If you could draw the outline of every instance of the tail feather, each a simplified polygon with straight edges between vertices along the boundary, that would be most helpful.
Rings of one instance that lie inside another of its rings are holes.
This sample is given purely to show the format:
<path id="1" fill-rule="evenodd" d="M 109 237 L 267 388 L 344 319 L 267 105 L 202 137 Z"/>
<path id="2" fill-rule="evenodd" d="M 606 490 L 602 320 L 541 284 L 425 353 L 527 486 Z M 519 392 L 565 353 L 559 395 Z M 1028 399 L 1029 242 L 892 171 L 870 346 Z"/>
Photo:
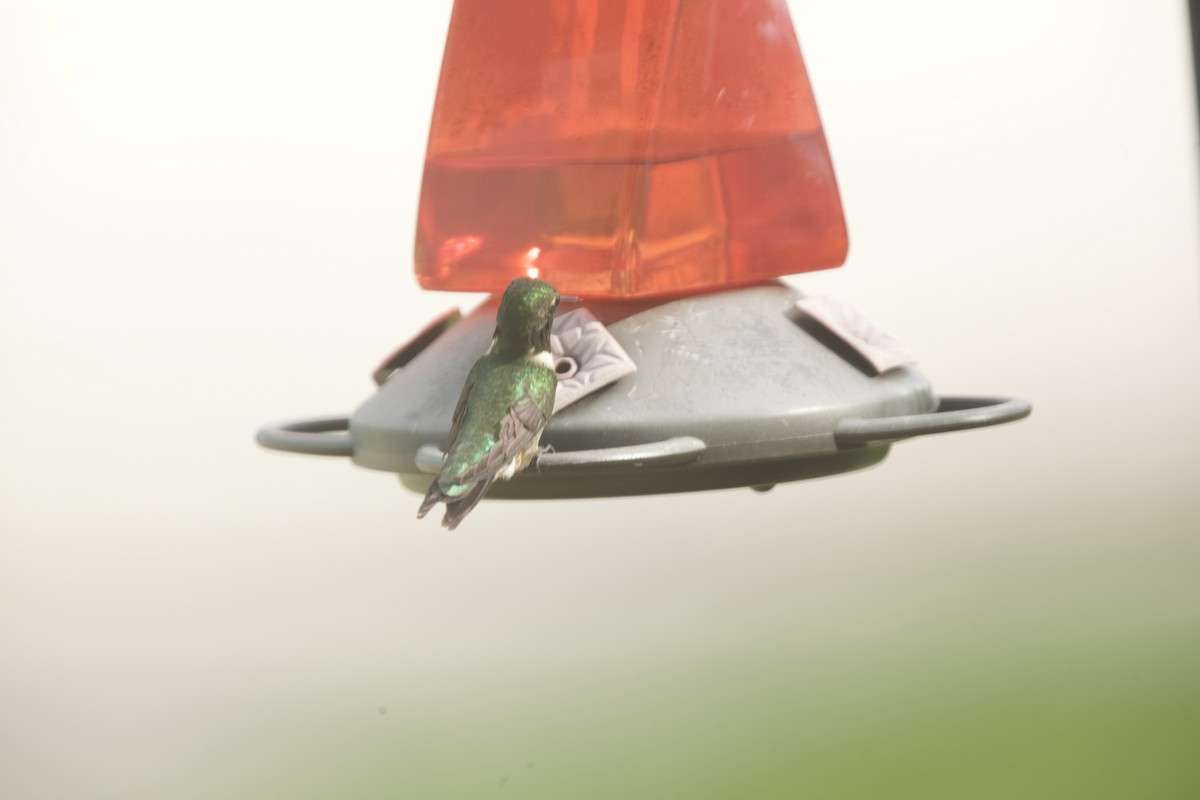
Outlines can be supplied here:
<path id="1" fill-rule="evenodd" d="M 482 498 L 491 484 L 491 479 L 475 483 L 465 494 L 446 502 L 446 510 L 443 520 L 442 525 L 450 530 L 454 530 L 457 526 L 478 503 Z"/>
<path id="2" fill-rule="evenodd" d="M 491 480 L 477 482 L 464 494 L 456 496 L 447 495 L 440 487 L 436 479 L 430 486 L 417 512 L 417 519 L 422 518 L 439 503 L 445 503 L 446 509 L 442 524 L 449 530 L 454 530 L 457 526 L 478 503 L 482 498 L 491 484 Z"/>
<path id="3" fill-rule="evenodd" d="M 423 518 L 437 503 L 442 502 L 448 499 L 441 490 L 436 479 L 435 479 L 431 485 L 417 513 L 417 519 Z"/>

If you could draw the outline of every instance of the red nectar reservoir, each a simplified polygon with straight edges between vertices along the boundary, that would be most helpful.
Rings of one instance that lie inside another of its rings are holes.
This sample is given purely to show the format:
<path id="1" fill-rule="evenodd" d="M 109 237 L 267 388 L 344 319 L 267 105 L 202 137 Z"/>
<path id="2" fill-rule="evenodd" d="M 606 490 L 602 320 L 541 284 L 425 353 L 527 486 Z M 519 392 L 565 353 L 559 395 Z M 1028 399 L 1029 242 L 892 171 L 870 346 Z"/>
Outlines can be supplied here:
<path id="1" fill-rule="evenodd" d="M 455 0 L 431 128 L 418 219 L 415 274 L 426 289 L 499 292 L 516 276 L 538 276 L 565 293 L 596 297 L 631 297 L 698 292 L 841 265 L 847 250 L 846 229 L 829 153 L 798 44 L 784 0 Z"/>

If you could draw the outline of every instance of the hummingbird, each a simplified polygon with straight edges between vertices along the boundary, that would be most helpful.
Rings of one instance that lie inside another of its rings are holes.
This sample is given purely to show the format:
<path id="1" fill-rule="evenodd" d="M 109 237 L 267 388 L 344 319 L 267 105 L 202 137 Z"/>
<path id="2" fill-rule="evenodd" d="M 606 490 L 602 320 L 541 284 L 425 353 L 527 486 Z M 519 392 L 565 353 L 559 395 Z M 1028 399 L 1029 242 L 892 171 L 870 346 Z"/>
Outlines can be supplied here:
<path id="1" fill-rule="evenodd" d="M 540 437 L 553 411 L 557 381 L 550 346 L 551 322 L 561 299 L 573 300 L 577 298 L 562 298 L 554 287 L 541 280 L 517 277 L 505 290 L 498 309 L 495 330 L 490 346 L 470 370 L 455 409 L 442 469 L 431 485 L 416 515 L 422 519 L 439 501 L 447 505 L 442 525 L 452 531 L 480 500 L 496 479 L 508 480 L 521 471 L 540 453 Z"/>

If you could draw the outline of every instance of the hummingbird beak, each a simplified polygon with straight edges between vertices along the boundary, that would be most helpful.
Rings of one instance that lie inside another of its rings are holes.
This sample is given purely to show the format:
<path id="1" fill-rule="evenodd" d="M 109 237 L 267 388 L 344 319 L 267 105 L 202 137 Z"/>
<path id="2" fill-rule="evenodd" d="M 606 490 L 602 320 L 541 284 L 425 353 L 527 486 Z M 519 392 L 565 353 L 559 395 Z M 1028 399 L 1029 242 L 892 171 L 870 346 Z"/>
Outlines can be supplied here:
<path id="1" fill-rule="evenodd" d="M 573 303 L 579 303 L 581 299 L 577 296 L 560 295 L 558 299 L 560 302 Z"/>

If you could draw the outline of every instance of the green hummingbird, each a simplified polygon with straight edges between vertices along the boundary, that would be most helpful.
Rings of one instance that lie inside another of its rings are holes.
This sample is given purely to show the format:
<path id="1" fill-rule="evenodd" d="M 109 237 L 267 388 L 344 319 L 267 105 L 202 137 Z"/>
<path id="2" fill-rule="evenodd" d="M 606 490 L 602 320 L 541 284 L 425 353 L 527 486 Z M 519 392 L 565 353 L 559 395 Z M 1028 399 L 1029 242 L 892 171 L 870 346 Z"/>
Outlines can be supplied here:
<path id="1" fill-rule="evenodd" d="M 421 519 L 440 501 L 447 505 L 442 525 L 452 531 L 481 499 L 495 479 L 509 479 L 526 467 L 539 452 L 540 437 L 553 411 L 557 380 L 550 348 L 551 323 L 561 298 L 556 289 L 544 281 L 518 277 L 508 286 L 500 302 L 492 344 L 470 370 L 454 412 L 445 462 L 416 513 Z"/>

